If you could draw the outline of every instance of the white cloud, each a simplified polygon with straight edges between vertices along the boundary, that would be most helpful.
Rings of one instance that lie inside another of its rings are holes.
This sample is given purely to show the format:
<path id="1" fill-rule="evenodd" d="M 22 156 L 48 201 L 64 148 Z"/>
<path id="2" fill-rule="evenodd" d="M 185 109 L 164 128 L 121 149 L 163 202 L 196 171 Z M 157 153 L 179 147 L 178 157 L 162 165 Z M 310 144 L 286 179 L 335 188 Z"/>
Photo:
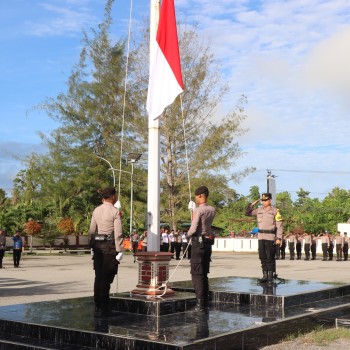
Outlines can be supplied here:
<path id="1" fill-rule="evenodd" d="M 240 166 L 255 166 L 261 170 L 245 179 L 238 188 L 241 193 L 246 194 L 250 186 L 260 183 L 262 190 L 266 183 L 266 169 L 315 170 L 330 169 L 346 171 L 350 169 L 349 148 L 349 126 L 348 119 L 350 103 L 350 71 L 347 66 L 350 61 L 350 4 L 349 0 L 205 0 L 176 0 L 177 19 L 187 24 L 197 23 L 203 38 L 210 41 L 213 51 L 222 64 L 224 77 L 231 87 L 231 94 L 217 110 L 228 111 L 243 92 L 248 98 L 248 118 L 243 125 L 250 128 L 250 132 L 240 138 L 239 142 L 248 155 L 239 161 Z M 43 0 L 39 9 L 37 1 L 28 16 L 27 27 L 31 35 L 43 36 L 74 35 L 96 25 L 102 19 L 105 0 Z M 314 192 L 326 192 L 336 186 L 347 188 L 346 176 L 316 173 L 279 172 L 277 180 L 277 189 L 294 191 L 302 187 Z M 112 14 L 116 29 L 115 36 L 127 31 L 129 1 L 116 0 Z M 133 24 L 146 15 L 149 2 L 134 0 Z M 61 49 L 69 51 L 69 46 Z M 23 26 L 23 22 L 15 27 Z"/>
<path id="2" fill-rule="evenodd" d="M 302 73 L 304 77 L 304 81 L 310 84 L 310 87 L 321 91 L 325 91 L 337 97 L 340 97 L 349 107 L 350 89 L 350 72 L 349 68 L 350 58 L 350 25 L 349 27 L 318 43 L 312 50 L 306 59 L 305 65 L 303 68 Z"/>
<path id="3" fill-rule="evenodd" d="M 248 155 L 238 163 L 242 166 L 255 166 L 261 171 L 249 176 L 238 188 L 246 194 L 250 186 L 260 181 L 262 188 L 266 186 L 265 169 L 283 169 L 318 170 L 327 169 L 331 172 L 338 169 L 349 170 L 348 141 L 349 127 L 347 121 L 348 117 L 350 72 L 347 68 L 350 57 L 350 31 L 347 26 L 350 21 L 350 4 L 348 0 L 325 1 L 321 0 L 276 1 L 242 1 L 238 4 L 234 1 L 194 1 L 194 6 L 185 8 L 190 19 L 189 12 L 198 23 L 204 38 L 209 38 L 217 58 L 223 62 L 225 77 L 230 84 L 232 92 L 231 98 L 225 98 L 226 111 L 242 92 L 248 96 L 247 114 L 248 118 L 243 125 L 250 128 L 250 132 L 241 137 L 239 142 Z M 347 188 L 346 176 L 316 173 L 282 173 L 278 179 L 283 189 L 293 191 L 310 186 L 313 192 L 326 192 L 336 186 Z"/>
<path id="4" fill-rule="evenodd" d="M 67 0 L 62 2 L 57 2 L 57 6 L 54 1 L 53 3 L 43 3 L 40 5 L 44 13 L 35 21 L 31 20 L 26 22 L 26 26 L 29 34 L 37 36 L 48 36 L 81 33 L 86 27 L 90 27 L 97 23 L 97 17 L 92 13 L 91 8 L 86 6 L 89 1 L 75 0 Z"/>

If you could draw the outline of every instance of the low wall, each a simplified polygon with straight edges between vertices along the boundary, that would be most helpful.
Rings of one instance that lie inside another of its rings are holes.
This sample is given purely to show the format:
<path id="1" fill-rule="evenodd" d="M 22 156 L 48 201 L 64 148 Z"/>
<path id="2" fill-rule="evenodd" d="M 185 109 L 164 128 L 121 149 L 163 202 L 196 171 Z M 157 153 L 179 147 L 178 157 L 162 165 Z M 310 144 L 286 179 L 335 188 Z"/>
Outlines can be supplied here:
<path id="1" fill-rule="evenodd" d="M 68 235 L 68 248 L 89 248 L 89 235 Z M 26 236 L 22 237 L 24 244 L 25 248 L 29 247 L 31 244 L 33 248 L 43 247 L 43 240 L 40 238 L 33 236 L 34 237 Z M 64 237 L 57 237 L 54 242 L 52 248 L 64 248 Z M 13 242 L 12 237 L 6 237 L 6 248 L 13 248 Z M 50 247 L 47 243 L 45 247 Z"/>

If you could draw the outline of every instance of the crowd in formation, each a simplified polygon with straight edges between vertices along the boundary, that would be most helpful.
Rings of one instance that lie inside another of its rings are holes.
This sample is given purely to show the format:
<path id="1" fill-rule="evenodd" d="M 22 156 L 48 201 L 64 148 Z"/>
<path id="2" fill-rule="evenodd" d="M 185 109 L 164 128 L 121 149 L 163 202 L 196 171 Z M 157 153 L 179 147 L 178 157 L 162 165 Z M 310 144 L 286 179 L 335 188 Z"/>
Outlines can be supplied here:
<path id="1" fill-rule="evenodd" d="M 191 259 L 191 245 L 189 242 L 190 240 L 187 233 L 179 230 L 170 230 L 163 228 L 160 231 L 160 252 L 171 252 L 174 256 L 172 258 L 180 260 L 181 251 L 183 256 L 181 257 Z M 130 236 L 130 240 L 134 256 L 137 251 L 139 245 L 139 241 L 141 241 L 141 247 L 143 252 L 147 251 L 147 230 L 140 236 L 138 234 L 135 230 Z"/>
<path id="2" fill-rule="evenodd" d="M 304 260 L 316 260 L 316 254 L 318 245 L 321 244 L 322 250 L 322 261 L 333 260 L 333 259 L 337 261 L 348 260 L 349 242 L 349 238 L 346 231 L 343 236 L 338 231 L 335 236 L 328 232 L 326 232 L 318 236 L 309 233 L 297 234 L 290 233 L 282 236 L 281 244 L 276 244 L 276 259 L 286 259 L 286 250 L 288 246 L 290 260 L 302 260 L 302 254 L 304 251 Z M 336 255 L 336 259 L 334 259 L 334 254 Z"/>

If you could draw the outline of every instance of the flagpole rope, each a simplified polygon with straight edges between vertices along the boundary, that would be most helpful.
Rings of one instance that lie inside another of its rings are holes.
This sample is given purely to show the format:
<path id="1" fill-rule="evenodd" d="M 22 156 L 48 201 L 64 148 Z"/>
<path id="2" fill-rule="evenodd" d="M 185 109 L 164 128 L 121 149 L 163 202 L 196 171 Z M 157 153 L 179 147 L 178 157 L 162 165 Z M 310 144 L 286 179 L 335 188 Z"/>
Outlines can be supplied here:
<path id="1" fill-rule="evenodd" d="M 193 200 L 192 199 L 191 192 L 191 185 L 189 167 L 189 161 L 188 157 L 187 140 L 186 135 L 185 120 L 184 115 L 182 98 L 182 94 L 180 94 L 180 98 L 181 112 L 182 118 L 183 130 L 185 149 L 186 166 L 187 172 L 188 185 L 189 197 L 189 201 Z"/>
<path id="2" fill-rule="evenodd" d="M 172 277 L 175 273 L 179 266 L 183 260 L 188 250 L 189 246 L 191 243 L 192 239 L 190 239 L 186 248 L 180 260 L 175 267 L 173 271 L 170 275 L 168 279 L 164 282 L 163 281 L 162 285 L 154 289 L 156 291 L 161 289 L 164 288 L 164 290 L 162 294 L 158 295 L 147 295 L 147 292 L 138 293 L 137 295 L 140 296 L 144 296 L 147 298 L 156 298 L 163 299 L 162 297 L 166 294 L 168 287 L 168 285 Z"/>
<path id="3" fill-rule="evenodd" d="M 118 200 L 120 203 L 121 176 L 121 172 L 123 151 L 124 131 L 125 120 L 126 98 L 127 87 L 128 73 L 128 67 L 129 63 L 130 47 L 131 27 L 132 17 L 133 1 L 131 0 L 130 1 L 129 23 L 128 32 L 127 48 L 126 63 L 125 71 L 124 92 L 123 101 L 122 120 L 121 141 L 120 157 L 119 164 L 118 190 Z"/>

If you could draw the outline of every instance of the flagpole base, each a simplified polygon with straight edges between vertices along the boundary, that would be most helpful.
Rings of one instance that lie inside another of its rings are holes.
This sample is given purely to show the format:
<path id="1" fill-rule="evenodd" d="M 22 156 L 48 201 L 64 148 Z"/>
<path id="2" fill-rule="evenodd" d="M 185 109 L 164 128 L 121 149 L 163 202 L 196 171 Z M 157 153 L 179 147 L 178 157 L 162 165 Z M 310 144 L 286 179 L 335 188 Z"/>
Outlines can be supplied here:
<path id="1" fill-rule="evenodd" d="M 136 253 L 137 261 L 139 265 L 138 282 L 135 289 L 130 292 L 131 295 L 136 296 L 169 296 L 174 295 L 174 291 L 165 284 L 169 277 L 169 262 L 174 254 L 165 252 L 139 252 L 141 253 Z"/>

